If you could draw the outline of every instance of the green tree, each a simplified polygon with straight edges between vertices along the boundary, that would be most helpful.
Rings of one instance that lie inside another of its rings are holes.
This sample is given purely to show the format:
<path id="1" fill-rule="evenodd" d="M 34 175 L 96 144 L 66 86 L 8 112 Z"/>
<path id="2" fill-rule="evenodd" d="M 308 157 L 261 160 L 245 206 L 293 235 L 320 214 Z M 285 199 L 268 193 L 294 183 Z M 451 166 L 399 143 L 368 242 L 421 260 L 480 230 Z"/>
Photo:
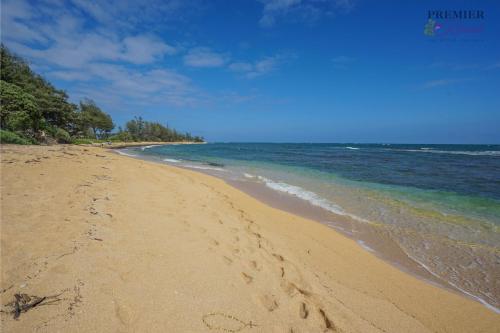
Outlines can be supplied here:
<path id="1" fill-rule="evenodd" d="M 84 137 L 91 135 L 97 138 L 108 137 L 114 127 L 111 117 L 105 113 L 91 100 L 83 100 L 78 106 L 68 101 L 68 96 L 65 91 L 57 89 L 41 76 L 32 71 L 29 65 L 25 60 L 10 52 L 2 43 L 0 49 L 0 99 L 0 126 L 5 140 L 20 141 L 14 138 L 17 136 L 28 139 L 26 142 L 46 141 L 51 137 L 60 142 L 72 142 L 75 137 Z M 200 137 L 194 137 L 189 133 L 183 134 L 173 129 L 156 122 L 144 121 L 141 117 L 137 117 L 127 123 L 124 131 L 120 131 L 112 137 L 117 140 L 144 141 L 203 141 Z"/>
<path id="2" fill-rule="evenodd" d="M 140 117 L 135 117 L 134 119 L 129 121 L 126 123 L 124 132 L 129 133 L 134 141 L 157 141 L 161 142 L 184 141 L 192 141 L 203 142 L 202 137 L 194 137 L 189 133 L 184 134 L 180 133 L 174 129 L 172 129 L 157 122 L 151 122 L 145 121 Z"/>
<path id="3" fill-rule="evenodd" d="M 127 132 L 128 131 L 129 132 L 135 141 L 140 141 L 144 140 L 144 131 L 145 123 L 141 117 L 135 117 L 134 119 L 127 122 L 125 126 Z"/>
<path id="4" fill-rule="evenodd" d="M 0 80 L 0 98 L 1 102 L 0 107 L 0 121 L 1 127 L 13 131 L 28 131 L 32 134 L 36 133 L 40 128 L 43 120 L 35 102 L 35 98 L 31 94 L 25 93 L 19 86 Z"/>
<path id="5" fill-rule="evenodd" d="M 68 95 L 63 91 L 57 89 L 39 75 L 33 72 L 26 61 L 19 57 L 13 54 L 2 44 L 0 50 L 0 64 L 1 68 L 0 75 L 0 79 L 5 82 L 14 85 L 18 87 L 20 91 L 31 96 L 36 108 L 36 112 L 33 112 L 31 106 L 24 111 L 30 116 L 33 121 L 32 131 L 46 130 L 46 126 L 51 127 L 56 127 L 71 131 L 72 126 L 72 122 L 75 118 L 76 106 L 68 101 Z M 18 119 L 17 123 L 25 123 L 19 119 L 28 119 L 24 116 L 16 115 Z M 2 127 L 6 126 L 6 123 L 2 123 Z M 36 136 L 39 133 L 32 133 Z"/>
<path id="6" fill-rule="evenodd" d="M 113 130 L 114 126 L 112 119 L 109 115 L 105 113 L 96 105 L 94 101 L 88 99 L 80 102 L 80 115 L 79 120 L 81 124 L 81 128 L 84 130 L 90 128 L 93 134 L 97 138 L 103 138 L 107 136 Z"/>

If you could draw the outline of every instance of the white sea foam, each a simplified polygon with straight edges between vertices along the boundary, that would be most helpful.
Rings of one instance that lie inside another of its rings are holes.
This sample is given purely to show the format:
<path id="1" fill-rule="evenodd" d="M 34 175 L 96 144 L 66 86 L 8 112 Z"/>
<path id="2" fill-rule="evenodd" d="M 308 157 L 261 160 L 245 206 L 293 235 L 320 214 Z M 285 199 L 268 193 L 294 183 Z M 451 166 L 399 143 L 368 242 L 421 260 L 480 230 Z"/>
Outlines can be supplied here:
<path id="1" fill-rule="evenodd" d="M 375 252 L 373 248 L 369 247 L 365 242 L 361 240 L 357 240 L 357 243 L 366 250 L 370 252 Z"/>
<path id="2" fill-rule="evenodd" d="M 345 147 L 346 149 L 355 150 L 359 150 L 360 148 L 355 147 L 351 147 L 347 146 L 349 147 Z"/>
<path id="3" fill-rule="evenodd" d="M 434 150 L 430 148 L 422 148 L 420 149 L 392 149 L 390 150 L 396 151 L 415 152 L 424 153 L 445 154 L 465 155 L 476 156 L 500 156 L 500 151 L 450 151 L 438 150 Z"/>
<path id="4" fill-rule="evenodd" d="M 143 151 L 147 149 L 149 149 L 156 146 L 160 146 L 158 145 L 149 145 L 147 146 L 141 147 L 142 152 Z"/>
<path id="5" fill-rule="evenodd" d="M 344 233 L 352 236 L 353 235 L 353 231 L 345 228 L 332 221 L 322 221 L 322 223 L 328 226 L 337 230 L 339 230 Z"/>
<path id="6" fill-rule="evenodd" d="M 220 171 L 224 172 L 227 171 L 221 168 L 206 166 L 204 166 L 196 165 L 187 164 L 182 166 L 195 169 L 207 170 Z"/>
<path id="7" fill-rule="evenodd" d="M 255 178 L 257 177 L 253 175 L 248 173 L 243 173 L 244 177 L 249 178 Z"/>
<path id="8" fill-rule="evenodd" d="M 169 158 L 166 158 L 162 160 L 166 162 L 176 163 L 180 163 L 182 161 L 178 160 Z"/>
<path id="9" fill-rule="evenodd" d="M 427 272 L 441 280 L 443 280 L 463 293 L 474 299 L 483 305 L 487 308 L 498 314 L 500 314 L 500 309 L 494 306 L 483 299 L 461 288 L 454 283 L 449 280 L 450 279 L 443 279 L 440 275 L 436 273 L 428 266 L 414 256 L 410 254 L 404 249 L 400 247 L 406 255 L 407 256 L 418 264 L 422 266 Z"/>
<path id="10" fill-rule="evenodd" d="M 371 222 L 355 215 L 346 212 L 339 206 L 333 203 L 326 199 L 321 197 L 315 193 L 304 189 L 298 186 L 292 185 L 286 183 L 280 182 L 275 182 L 267 178 L 261 176 L 257 176 L 258 179 L 265 183 L 266 186 L 272 189 L 289 194 L 304 200 L 315 206 L 322 208 L 335 214 L 347 216 L 362 222 L 370 223 Z"/>
<path id="11" fill-rule="evenodd" d="M 477 156 L 500 156 L 500 151 L 430 151 L 428 152 L 440 153 L 459 154 Z"/>
<path id="12" fill-rule="evenodd" d="M 117 150 L 117 152 L 121 155 L 132 157 L 137 157 L 138 155 L 127 153 L 123 151 Z"/>

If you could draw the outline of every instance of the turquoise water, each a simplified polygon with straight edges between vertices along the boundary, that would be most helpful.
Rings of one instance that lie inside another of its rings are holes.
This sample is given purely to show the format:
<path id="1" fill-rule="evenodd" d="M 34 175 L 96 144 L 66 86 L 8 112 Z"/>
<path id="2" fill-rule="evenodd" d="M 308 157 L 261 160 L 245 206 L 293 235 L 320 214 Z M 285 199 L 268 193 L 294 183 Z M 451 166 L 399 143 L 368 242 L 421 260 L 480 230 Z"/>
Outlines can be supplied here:
<path id="1" fill-rule="evenodd" d="M 500 304 L 500 145 L 395 145 L 363 144 L 272 144 L 250 143 L 215 143 L 203 145 L 182 145 L 154 146 L 122 150 L 122 153 L 143 156 L 163 162 L 207 172 L 226 179 L 260 183 L 269 188 L 307 201 L 313 205 L 353 220 L 352 228 L 356 229 L 356 223 L 370 226 L 374 231 L 386 234 L 412 259 L 431 273 L 498 312 Z"/>

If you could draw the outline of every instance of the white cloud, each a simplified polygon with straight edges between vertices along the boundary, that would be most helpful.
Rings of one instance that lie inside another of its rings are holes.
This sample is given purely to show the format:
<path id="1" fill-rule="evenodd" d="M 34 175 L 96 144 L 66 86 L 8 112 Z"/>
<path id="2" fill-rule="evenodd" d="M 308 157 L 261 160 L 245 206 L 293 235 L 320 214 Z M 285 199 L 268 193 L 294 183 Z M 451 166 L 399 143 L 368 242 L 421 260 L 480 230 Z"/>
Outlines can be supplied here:
<path id="1" fill-rule="evenodd" d="M 335 7 L 341 11 L 346 12 L 348 12 L 352 10 L 355 6 L 356 1 L 354 0 L 335 0 L 331 2 L 333 2 Z"/>
<path id="2" fill-rule="evenodd" d="M 90 97 L 103 103 L 104 106 L 129 110 L 135 106 L 171 105 L 178 106 L 192 106 L 202 103 L 203 96 L 193 85 L 191 81 L 188 77 L 171 70 L 163 69 L 154 69 L 142 72 L 136 71 L 130 69 L 119 65 L 101 64 L 90 64 L 87 69 L 87 74 L 93 78 L 92 82 L 87 83 L 83 82 L 75 92 L 74 97 L 79 98 Z M 79 80 L 80 71 L 70 71 L 65 72 L 69 79 L 74 78 Z M 52 73 L 60 77 L 61 73 Z"/>
<path id="3" fill-rule="evenodd" d="M 33 58 L 52 63 L 61 67 L 76 68 L 84 67 L 92 62 L 99 61 L 106 61 L 123 62 L 135 64 L 143 64 L 152 63 L 166 55 L 175 53 L 175 48 L 165 43 L 154 36 L 144 35 L 133 36 L 120 40 L 115 37 L 106 36 L 96 33 L 82 33 L 76 38 L 71 38 L 61 37 L 46 48 L 42 49 L 36 49 L 27 47 L 13 46 L 21 53 Z"/>
<path id="4" fill-rule="evenodd" d="M 424 88 L 430 88 L 442 86 L 448 85 L 456 81 L 448 79 L 439 79 L 437 80 L 433 80 L 425 82 L 423 85 Z"/>
<path id="5" fill-rule="evenodd" d="M 228 57 L 223 54 L 217 53 L 208 48 L 204 47 L 199 47 L 189 50 L 188 53 L 184 57 L 184 65 L 192 67 L 220 67 L 226 64 Z"/>
<path id="6" fill-rule="evenodd" d="M 323 16 L 331 16 L 337 12 L 349 12 L 354 6 L 354 0 L 258 0 L 264 4 L 262 16 L 259 22 L 260 26 L 266 28 L 274 26 L 278 18 L 288 18 L 295 21 L 300 21 L 310 23 L 316 22 L 318 20 Z"/>
<path id="7" fill-rule="evenodd" d="M 247 72 L 252 70 L 253 69 L 253 65 L 251 63 L 243 62 L 234 62 L 236 63 L 232 63 L 229 65 L 229 69 L 236 72 Z"/>
<path id="8" fill-rule="evenodd" d="M 262 27 L 270 27 L 275 24 L 276 16 L 283 15 L 293 7 L 298 5 L 303 1 L 299 0 L 265 0 L 264 3 L 263 15 L 259 22 Z"/>
<path id="9" fill-rule="evenodd" d="M 104 9 L 98 2 L 94 2 L 86 0 L 71 0 L 72 3 L 77 7 L 83 11 L 90 15 L 95 19 L 100 22 L 106 22 L 110 20 L 111 16 L 109 11 Z"/>
<path id="10" fill-rule="evenodd" d="M 73 101 L 86 97 L 92 98 L 106 107 L 129 110 L 136 105 L 142 106 L 161 105 L 190 106 L 217 100 L 241 102 L 249 98 L 244 95 L 233 95 L 229 98 L 206 95 L 188 76 L 166 67 L 164 60 L 171 56 L 184 52 L 182 48 L 162 39 L 154 32 L 169 26 L 165 21 L 178 20 L 187 16 L 194 3 L 180 0 L 151 0 L 146 6 L 142 1 L 122 0 L 42 0 L 30 2 L 23 0 L 2 0 L 2 40 L 11 50 L 30 61 L 33 68 L 49 78 L 66 81 L 69 93 Z M 181 59 L 185 66 L 201 68 L 227 68 L 247 78 L 255 78 L 272 72 L 292 58 L 282 54 L 267 57 L 254 61 L 230 63 L 230 55 L 204 47 L 196 47 L 188 50 Z M 140 32 L 151 31 L 145 34 Z"/>
<path id="11" fill-rule="evenodd" d="M 426 89 L 430 89 L 445 86 L 447 86 L 473 80 L 470 78 L 457 78 L 451 79 L 445 78 L 447 79 L 441 79 L 431 80 L 426 82 L 421 85 L 421 88 Z"/>
<path id="12" fill-rule="evenodd" d="M 266 57 L 252 63 L 248 62 L 237 62 L 231 63 L 228 67 L 230 70 L 241 74 L 245 77 L 250 79 L 265 75 L 275 70 L 282 65 L 289 62 L 295 58 L 295 54 L 280 54 Z"/>
<path id="13" fill-rule="evenodd" d="M 76 71 L 70 71 L 59 70 L 55 71 L 52 71 L 48 73 L 49 76 L 66 81 L 87 81 L 91 79 L 92 79 L 92 75 L 86 72 Z"/>
<path id="14" fill-rule="evenodd" d="M 427 66 L 428 68 L 449 71 L 479 71 L 490 70 L 500 68 L 500 62 L 476 63 L 460 63 L 454 62 L 441 61 L 437 62 L 434 62 Z"/>
<path id="15" fill-rule="evenodd" d="M 34 11 L 26 1 L 22 0 L 8 0 L 2 1 L 1 10 L 1 22 L 2 40 L 18 40 L 28 42 L 43 42 L 47 41 L 46 37 L 38 31 L 30 26 L 23 23 L 22 21 L 28 21 L 35 15 Z"/>
<path id="16" fill-rule="evenodd" d="M 23 0 L 8 0 L 3 3 L 2 14 L 2 39 L 5 39 L 7 45 L 23 56 L 27 56 L 36 60 L 52 63 L 59 66 L 72 68 L 83 67 L 92 62 L 101 61 L 125 62 L 135 64 L 143 64 L 152 63 L 166 55 L 175 54 L 176 49 L 153 34 L 138 34 L 128 33 L 121 37 L 119 32 L 99 25 L 94 28 L 89 28 L 86 24 L 84 17 L 74 12 L 74 8 L 67 8 L 62 5 L 49 5 L 42 3 L 32 6 Z M 71 0 L 100 19 L 104 19 L 104 14 L 98 14 L 104 12 L 98 3 L 89 2 L 80 0 Z M 38 44 L 33 48 L 32 42 Z"/>
<path id="17" fill-rule="evenodd" d="M 153 33 L 141 34 L 133 27 L 141 22 L 140 30 L 144 32 L 151 17 L 161 15 L 164 21 L 169 14 L 177 13 L 178 9 L 184 7 L 184 2 L 172 1 L 153 1 L 146 6 L 141 1 L 117 0 L 106 1 L 60 0 L 45 0 L 30 4 L 23 0 L 4 0 L 2 4 L 2 39 L 8 47 L 18 54 L 26 58 L 45 75 L 52 79 L 68 81 L 71 99 L 88 97 L 107 104 L 127 108 L 139 104 L 146 106 L 154 104 L 184 106 L 200 102 L 202 95 L 189 78 L 172 70 L 164 68 L 162 59 L 176 53 L 177 49 Z M 141 13 L 148 13 L 142 22 Z"/>
<path id="18" fill-rule="evenodd" d="M 176 53 L 176 49 L 157 38 L 158 37 L 147 35 L 136 36 L 128 37 L 123 40 L 124 48 L 125 49 L 120 58 L 125 61 L 137 64 L 141 64 L 154 62 L 158 58 L 160 58 L 164 55 L 172 55 Z"/>
<path id="19" fill-rule="evenodd" d="M 24 0 L 17 0 L 15 1 L 11 0 L 7 0 L 2 2 L 2 21 L 6 17 L 17 19 L 28 19 L 32 17 L 33 13 L 32 9 L 28 3 Z"/>
<path id="20" fill-rule="evenodd" d="M 277 67 L 279 62 L 279 58 L 277 57 L 268 57 L 255 63 L 254 68 L 254 70 L 249 72 L 247 75 L 249 77 L 256 77 L 267 73 L 272 71 L 273 70 Z"/>
<path id="21" fill-rule="evenodd" d="M 157 22 L 163 22 L 185 21 L 205 8 L 200 0 L 192 0 L 188 1 L 182 0 L 150 0 L 146 1 L 134 0 L 71 0 L 71 2 L 76 8 L 90 16 L 101 25 L 114 27 L 118 26 L 122 29 L 135 29 L 138 25 L 140 29 L 157 28 Z"/>

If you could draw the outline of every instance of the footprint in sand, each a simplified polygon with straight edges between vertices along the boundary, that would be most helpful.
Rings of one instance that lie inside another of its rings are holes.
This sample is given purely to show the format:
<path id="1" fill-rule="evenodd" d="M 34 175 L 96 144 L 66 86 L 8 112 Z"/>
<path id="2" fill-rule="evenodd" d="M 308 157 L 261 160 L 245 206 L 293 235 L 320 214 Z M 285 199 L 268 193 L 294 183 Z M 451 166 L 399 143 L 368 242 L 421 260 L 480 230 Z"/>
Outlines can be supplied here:
<path id="1" fill-rule="evenodd" d="M 258 261 L 252 260 L 249 263 L 251 268 L 257 271 L 260 271 L 261 270 L 257 262 Z"/>
<path id="2" fill-rule="evenodd" d="M 312 295 L 312 293 L 302 288 L 301 288 L 292 282 L 288 281 L 285 279 L 283 279 L 280 284 L 280 285 L 282 289 L 288 296 L 293 297 L 298 294 L 300 294 L 306 297 L 308 297 Z"/>
<path id="3" fill-rule="evenodd" d="M 331 320 L 330 320 L 326 314 L 323 309 L 320 309 L 318 310 L 323 322 L 324 328 L 327 330 L 332 330 L 336 332 L 337 330 L 335 326 Z"/>
<path id="4" fill-rule="evenodd" d="M 258 298 L 261 304 L 270 312 L 271 312 L 278 308 L 279 306 L 274 296 L 268 295 L 262 295 L 258 297 Z"/>
<path id="5" fill-rule="evenodd" d="M 284 257 L 278 254 L 274 253 L 272 255 L 278 260 L 281 262 L 285 261 L 284 260 Z"/>
<path id="6" fill-rule="evenodd" d="M 131 313 L 130 309 L 127 306 L 119 304 L 116 300 L 114 301 L 115 305 L 115 314 L 117 318 L 120 322 L 123 325 L 127 327 L 130 325 L 131 321 Z"/>
<path id="7" fill-rule="evenodd" d="M 227 265 L 231 265 L 233 262 L 233 260 L 226 256 L 223 256 L 224 261 Z"/>
<path id="8" fill-rule="evenodd" d="M 245 282 L 245 283 L 249 284 L 252 283 L 253 279 L 253 277 L 249 275 L 244 272 L 241 272 L 242 277 Z"/>
<path id="9" fill-rule="evenodd" d="M 299 312 L 299 316 L 304 319 L 306 319 L 309 313 L 305 303 L 303 302 L 300 303 Z"/>

